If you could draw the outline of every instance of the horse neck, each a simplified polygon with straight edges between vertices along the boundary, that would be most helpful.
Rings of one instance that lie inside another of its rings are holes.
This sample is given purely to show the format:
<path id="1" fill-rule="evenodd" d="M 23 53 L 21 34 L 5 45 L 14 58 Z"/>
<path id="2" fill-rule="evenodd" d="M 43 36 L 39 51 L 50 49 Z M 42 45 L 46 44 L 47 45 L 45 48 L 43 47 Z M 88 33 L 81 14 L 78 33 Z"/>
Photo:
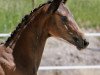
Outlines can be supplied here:
<path id="1" fill-rule="evenodd" d="M 16 65 L 18 67 L 21 69 L 22 67 L 22 69 L 26 69 L 30 71 L 31 71 L 30 69 L 34 70 L 33 69 L 34 67 L 36 71 L 34 72 L 36 72 L 39 66 L 43 51 L 46 40 L 48 37 L 48 33 L 45 31 L 48 31 L 48 27 L 46 26 L 42 20 L 40 21 L 42 22 L 35 22 L 39 20 L 36 20 L 38 18 L 34 19 L 34 21 L 31 22 L 23 31 L 20 36 L 20 37 L 16 43 L 16 44 L 13 50 L 15 51 L 13 53 Z"/>

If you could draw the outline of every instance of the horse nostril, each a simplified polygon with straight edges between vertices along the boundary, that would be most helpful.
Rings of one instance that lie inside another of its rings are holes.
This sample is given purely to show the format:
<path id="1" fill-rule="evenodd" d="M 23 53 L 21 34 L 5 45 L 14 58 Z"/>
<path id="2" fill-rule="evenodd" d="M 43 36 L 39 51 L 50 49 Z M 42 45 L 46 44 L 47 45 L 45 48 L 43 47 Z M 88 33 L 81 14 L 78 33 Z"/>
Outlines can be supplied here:
<path id="1" fill-rule="evenodd" d="M 87 42 L 85 38 L 84 42 L 84 46 L 88 46 L 89 44 L 88 40 Z"/>

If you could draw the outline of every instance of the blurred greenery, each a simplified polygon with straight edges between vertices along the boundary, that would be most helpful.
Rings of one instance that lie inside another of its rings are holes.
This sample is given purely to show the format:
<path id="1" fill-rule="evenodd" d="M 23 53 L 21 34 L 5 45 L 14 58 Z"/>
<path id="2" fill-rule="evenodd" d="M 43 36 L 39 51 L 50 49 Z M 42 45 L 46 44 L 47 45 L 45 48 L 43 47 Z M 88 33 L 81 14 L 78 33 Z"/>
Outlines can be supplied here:
<path id="1" fill-rule="evenodd" d="M 74 15 L 77 22 L 81 27 L 90 28 L 100 28 L 100 0 L 69 0 L 68 3 L 68 5 L 73 14 Z"/>
<path id="2" fill-rule="evenodd" d="M 12 32 L 16 26 L 21 20 L 24 15 L 30 13 L 31 10 L 33 10 L 32 0 L 0 0 L 0 33 L 3 33 Z M 100 0 L 68 0 L 68 3 L 67 3 L 76 20 L 80 27 L 89 28 L 98 28 L 96 27 L 100 28 L 100 11 L 99 13 L 100 9 Z M 35 5 L 33 6 L 37 7 L 41 4 L 42 4 L 48 0 L 35 0 Z"/>

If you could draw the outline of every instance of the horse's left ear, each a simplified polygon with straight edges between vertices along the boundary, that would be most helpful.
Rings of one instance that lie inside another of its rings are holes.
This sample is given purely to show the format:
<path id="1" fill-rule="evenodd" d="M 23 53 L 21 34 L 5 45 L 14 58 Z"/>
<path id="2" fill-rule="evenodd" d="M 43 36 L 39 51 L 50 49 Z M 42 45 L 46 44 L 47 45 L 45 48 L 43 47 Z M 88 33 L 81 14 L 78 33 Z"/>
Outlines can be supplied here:
<path id="1" fill-rule="evenodd" d="M 67 1 L 68 0 L 63 0 L 64 5 Z"/>
<path id="2" fill-rule="evenodd" d="M 53 0 L 50 5 L 47 12 L 50 14 L 54 13 L 59 7 L 61 2 L 63 1 L 61 0 Z"/>

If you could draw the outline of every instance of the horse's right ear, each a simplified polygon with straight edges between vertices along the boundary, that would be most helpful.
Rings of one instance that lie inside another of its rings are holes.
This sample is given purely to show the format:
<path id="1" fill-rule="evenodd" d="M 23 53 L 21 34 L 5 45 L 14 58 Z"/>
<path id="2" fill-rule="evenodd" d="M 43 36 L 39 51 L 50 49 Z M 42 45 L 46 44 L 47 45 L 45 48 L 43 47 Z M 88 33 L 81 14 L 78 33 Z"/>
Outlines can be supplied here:
<path id="1" fill-rule="evenodd" d="M 51 14 L 55 12 L 59 7 L 59 6 L 62 1 L 63 0 L 53 0 L 50 5 L 47 11 L 50 15 Z"/>

